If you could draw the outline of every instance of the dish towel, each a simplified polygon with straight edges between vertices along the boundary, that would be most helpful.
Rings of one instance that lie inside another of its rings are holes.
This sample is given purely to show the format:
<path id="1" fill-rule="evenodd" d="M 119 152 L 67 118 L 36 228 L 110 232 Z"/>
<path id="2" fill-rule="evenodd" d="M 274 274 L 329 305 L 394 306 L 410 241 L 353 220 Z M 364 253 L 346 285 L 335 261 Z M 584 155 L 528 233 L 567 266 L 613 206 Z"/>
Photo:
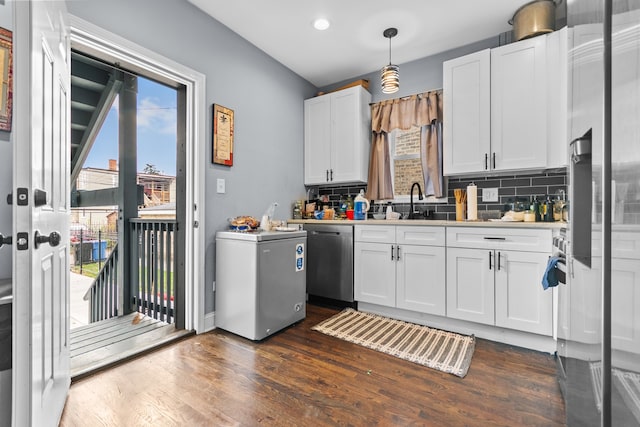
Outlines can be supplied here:
<path id="1" fill-rule="evenodd" d="M 556 273 L 556 267 L 558 262 L 561 261 L 561 258 L 557 256 L 552 256 L 550 258 L 542 279 L 542 285 L 545 290 L 550 287 L 554 287 L 558 285 L 558 279 Z"/>

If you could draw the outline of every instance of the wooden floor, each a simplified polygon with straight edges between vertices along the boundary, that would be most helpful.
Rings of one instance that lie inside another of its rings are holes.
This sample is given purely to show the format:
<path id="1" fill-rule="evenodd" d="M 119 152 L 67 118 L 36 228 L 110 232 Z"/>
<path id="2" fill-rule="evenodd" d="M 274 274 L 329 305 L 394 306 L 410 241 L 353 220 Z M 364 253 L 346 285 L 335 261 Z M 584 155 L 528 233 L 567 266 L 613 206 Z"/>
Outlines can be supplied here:
<path id="1" fill-rule="evenodd" d="M 71 379 L 76 379 L 125 359 L 135 356 L 192 333 L 182 330 L 177 330 L 173 324 L 167 324 L 158 320 L 136 313 L 135 313 L 93 323 L 73 329 L 70 333 L 71 365 Z M 138 316 L 142 316 L 135 321 Z"/>
<path id="2" fill-rule="evenodd" d="M 310 330 L 311 326 L 333 315 L 336 310 L 309 305 L 304 321 L 257 344 L 221 330 L 190 337 L 72 384 L 61 422 L 61 426 L 183 426 L 333 426 L 338 425 L 361 426 L 419 425 L 440 426 L 564 426 L 564 407 L 555 372 L 555 362 L 552 356 L 479 339 L 468 375 L 463 379 L 411 363 Z"/>

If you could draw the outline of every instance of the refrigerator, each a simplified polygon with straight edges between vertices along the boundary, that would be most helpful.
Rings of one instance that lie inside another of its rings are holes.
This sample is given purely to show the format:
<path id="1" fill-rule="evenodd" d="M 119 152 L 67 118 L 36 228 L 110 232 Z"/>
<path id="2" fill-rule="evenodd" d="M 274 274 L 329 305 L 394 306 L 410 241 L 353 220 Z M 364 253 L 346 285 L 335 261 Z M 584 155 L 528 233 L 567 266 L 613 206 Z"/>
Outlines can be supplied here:
<path id="1" fill-rule="evenodd" d="M 574 0 L 567 3 L 567 24 L 569 28 L 568 105 L 569 194 L 570 220 L 567 227 L 567 283 L 559 288 L 558 317 L 558 375 L 564 398 L 568 426 L 640 426 L 640 0 Z"/>
<path id="2" fill-rule="evenodd" d="M 261 340 L 305 318 L 306 314 L 306 231 L 297 230 L 293 231 L 271 231 L 249 232 L 221 231 L 216 234 L 215 326 L 251 340 Z"/>

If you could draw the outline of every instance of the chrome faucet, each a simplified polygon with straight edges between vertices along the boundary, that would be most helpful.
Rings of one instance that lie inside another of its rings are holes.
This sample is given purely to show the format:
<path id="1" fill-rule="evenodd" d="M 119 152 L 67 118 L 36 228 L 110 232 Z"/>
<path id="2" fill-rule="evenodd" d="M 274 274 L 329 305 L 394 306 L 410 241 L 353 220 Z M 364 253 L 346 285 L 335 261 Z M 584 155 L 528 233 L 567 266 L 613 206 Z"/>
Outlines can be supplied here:
<path id="1" fill-rule="evenodd" d="M 414 219 L 419 217 L 415 211 L 414 213 L 414 208 L 413 197 L 414 187 L 417 186 L 418 190 L 418 200 L 423 200 L 423 196 L 421 188 L 419 183 L 418 182 L 414 182 L 411 187 L 410 194 L 410 210 L 409 214 L 408 219 Z"/>

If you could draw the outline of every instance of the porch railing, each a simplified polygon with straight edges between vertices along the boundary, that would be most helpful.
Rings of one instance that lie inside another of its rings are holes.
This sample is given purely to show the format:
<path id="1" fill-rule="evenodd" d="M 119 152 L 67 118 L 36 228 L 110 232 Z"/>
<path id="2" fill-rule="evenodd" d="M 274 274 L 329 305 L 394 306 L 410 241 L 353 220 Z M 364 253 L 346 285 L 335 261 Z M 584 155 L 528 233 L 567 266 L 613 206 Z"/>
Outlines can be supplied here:
<path id="1" fill-rule="evenodd" d="M 129 257 L 131 294 L 125 297 L 125 304 L 142 313 L 168 323 L 174 323 L 175 309 L 176 281 L 174 274 L 176 270 L 176 220 L 136 219 L 130 221 L 131 244 L 129 254 L 120 254 Z M 89 321 L 93 322 L 119 316 L 118 309 L 118 294 L 120 287 L 118 281 L 118 271 L 119 251 L 117 243 L 83 299 L 89 300 Z"/>
<path id="2" fill-rule="evenodd" d="M 118 246 L 117 241 L 109 256 L 100 270 L 96 278 L 84 296 L 83 300 L 89 300 L 89 322 L 94 322 L 107 319 L 118 316 Z"/>
<path id="3" fill-rule="evenodd" d="M 176 268 L 176 220 L 155 220 L 131 219 L 130 223 L 131 237 L 131 268 L 132 302 L 139 312 L 168 323 L 174 323 L 174 306 L 176 286 L 175 274 Z"/>

